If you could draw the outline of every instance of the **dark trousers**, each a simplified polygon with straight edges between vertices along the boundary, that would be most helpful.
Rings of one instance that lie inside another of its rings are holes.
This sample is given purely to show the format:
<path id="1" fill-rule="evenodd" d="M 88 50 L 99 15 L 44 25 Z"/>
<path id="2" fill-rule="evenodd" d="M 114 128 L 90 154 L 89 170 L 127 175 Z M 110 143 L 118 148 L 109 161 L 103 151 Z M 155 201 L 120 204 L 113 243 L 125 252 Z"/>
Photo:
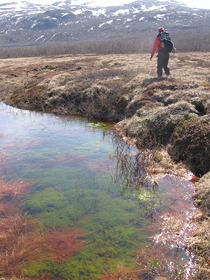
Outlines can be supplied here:
<path id="1" fill-rule="evenodd" d="M 169 54 L 158 54 L 157 69 L 157 71 L 158 77 L 162 77 L 162 69 L 164 69 L 165 73 L 167 76 L 170 75 L 170 71 L 168 65 L 169 58 Z"/>

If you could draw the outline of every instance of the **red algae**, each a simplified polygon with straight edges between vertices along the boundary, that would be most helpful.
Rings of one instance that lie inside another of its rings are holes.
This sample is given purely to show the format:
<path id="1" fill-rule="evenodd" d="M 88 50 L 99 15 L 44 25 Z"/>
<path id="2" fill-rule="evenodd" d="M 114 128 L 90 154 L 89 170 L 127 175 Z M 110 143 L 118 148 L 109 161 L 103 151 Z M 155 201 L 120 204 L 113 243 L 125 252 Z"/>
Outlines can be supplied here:
<path id="1" fill-rule="evenodd" d="M 22 265 L 27 263 L 29 259 L 34 259 L 36 255 L 36 251 L 35 249 L 37 241 L 31 234 L 35 228 L 35 221 L 30 221 L 25 218 L 27 217 L 17 214 L 13 216 L 9 216 L 0 219 L 1 234 L 0 237 L 0 252 L 1 250 L 0 259 L 0 271 L 4 277 L 11 277 L 15 276 L 19 277 L 21 274 L 21 269 Z"/>
<path id="2" fill-rule="evenodd" d="M 17 210 L 20 202 L 16 198 L 25 192 L 30 185 L 30 184 L 22 181 L 18 182 L 8 183 L 1 178 L 0 185 L 0 226 L 1 230 L 0 235 L 0 272 L 3 277 L 21 277 L 23 267 L 24 267 L 33 260 L 40 260 L 51 259 L 56 262 L 61 263 L 65 262 L 72 254 L 84 247 L 85 241 L 80 238 L 85 234 L 84 230 L 74 228 L 60 229 L 58 230 L 54 229 L 44 232 L 43 232 L 41 224 L 38 220 L 29 220 L 26 214 L 24 215 Z"/>
<path id="3" fill-rule="evenodd" d="M 120 263 L 115 269 L 111 269 L 107 271 L 104 271 L 102 276 L 99 276 L 99 279 L 104 280 L 117 280 L 121 279 L 126 280 L 134 280 L 141 279 L 138 274 L 136 270 L 131 268 L 125 267 L 123 263 Z"/>
<path id="4" fill-rule="evenodd" d="M 2 179 L 0 181 L 0 200 L 4 197 L 15 197 L 24 193 L 28 187 L 32 184 L 25 182 L 21 181 L 11 182 L 7 182 Z"/>
<path id="5" fill-rule="evenodd" d="M 85 235 L 85 233 L 82 229 L 70 228 L 66 228 L 68 229 L 63 229 L 57 230 L 53 229 L 43 234 L 42 238 L 39 239 L 40 251 L 41 251 L 39 257 L 42 258 L 51 259 L 59 263 L 63 263 L 74 253 L 84 247 L 85 243 L 85 241 L 79 238 Z"/>

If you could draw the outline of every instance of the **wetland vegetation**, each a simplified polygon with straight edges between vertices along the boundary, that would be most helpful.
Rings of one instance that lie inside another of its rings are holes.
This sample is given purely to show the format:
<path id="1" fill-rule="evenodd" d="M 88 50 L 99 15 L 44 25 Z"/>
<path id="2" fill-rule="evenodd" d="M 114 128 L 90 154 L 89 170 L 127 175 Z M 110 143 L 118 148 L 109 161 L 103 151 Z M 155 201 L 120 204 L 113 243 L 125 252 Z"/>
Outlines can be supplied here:
<path id="1" fill-rule="evenodd" d="M 89 279 L 90 275 L 96 279 L 152 279 L 159 275 L 176 279 L 208 279 L 209 274 L 208 257 L 209 224 L 208 203 L 209 191 L 208 174 L 210 166 L 209 139 L 209 94 L 210 80 L 209 73 L 210 61 L 208 53 L 182 53 L 171 56 L 170 65 L 172 76 L 168 79 L 156 80 L 156 63 L 149 62 L 148 54 L 114 55 L 63 55 L 51 57 L 4 59 L 0 60 L 0 97 L 4 103 L 23 109 L 52 113 L 56 115 L 45 115 L 2 107 L 1 114 L 2 121 L 1 142 L 1 172 L 2 176 L 0 202 L 2 231 L 1 264 L 2 277 L 24 277 L 30 279 Z M 170 248 L 179 248 L 180 255 L 172 254 L 175 258 L 171 267 L 169 253 L 161 255 L 158 246 L 168 243 Z M 187 266 L 182 249 L 192 253 L 197 268 Z M 192 183 L 189 182 L 190 170 L 201 179 L 196 185 L 196 194 Z M 193 195 L 201 211 L 196 210 L 191 199 Z M 85 116 L 87 119 L 69 118 L 68 116 Z M 9 120 L 13 118 L 17 124 L 9 126 Z M 78 122 L 85 128 L 81 134 Z M 12 227 L 12 234 L 8 234 L 8 226 Z M 110 122 L 115 125 L 107 125 L 101 121 Z M 70 146 L 76 145 L 75 149 L 70 152 Z M 183 265 L 176 263 L 180 257 Z M 90 136 L 90 130 L 94 137 Z"/>

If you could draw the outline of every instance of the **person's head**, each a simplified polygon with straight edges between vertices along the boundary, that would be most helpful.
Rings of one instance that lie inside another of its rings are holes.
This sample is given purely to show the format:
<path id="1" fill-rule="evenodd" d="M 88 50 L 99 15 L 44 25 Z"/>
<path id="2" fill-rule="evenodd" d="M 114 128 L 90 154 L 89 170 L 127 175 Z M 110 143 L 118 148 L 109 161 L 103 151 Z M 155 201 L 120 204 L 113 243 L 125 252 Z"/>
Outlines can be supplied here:
<path id="1" fill-rule="evenodd" d="M 158 34 L 162 33 L 164 30 L 163 26 L 162 28 L 161 26 L 158 30 Z"/>

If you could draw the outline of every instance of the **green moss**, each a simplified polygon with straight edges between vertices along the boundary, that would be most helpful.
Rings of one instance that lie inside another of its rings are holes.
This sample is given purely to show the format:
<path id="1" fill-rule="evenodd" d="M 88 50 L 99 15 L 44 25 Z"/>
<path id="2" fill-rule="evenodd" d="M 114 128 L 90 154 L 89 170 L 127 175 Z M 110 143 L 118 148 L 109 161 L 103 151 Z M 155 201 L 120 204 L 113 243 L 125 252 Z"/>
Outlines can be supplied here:
<path id="1" fill-rule="evenodd" d="M 154 151 L 153 154 L 153 160 L 158 163 L 161 163 L 159 162 L 163 161 L 163 154 L 162 156 L 161 152 L 157 151 Z"/>

